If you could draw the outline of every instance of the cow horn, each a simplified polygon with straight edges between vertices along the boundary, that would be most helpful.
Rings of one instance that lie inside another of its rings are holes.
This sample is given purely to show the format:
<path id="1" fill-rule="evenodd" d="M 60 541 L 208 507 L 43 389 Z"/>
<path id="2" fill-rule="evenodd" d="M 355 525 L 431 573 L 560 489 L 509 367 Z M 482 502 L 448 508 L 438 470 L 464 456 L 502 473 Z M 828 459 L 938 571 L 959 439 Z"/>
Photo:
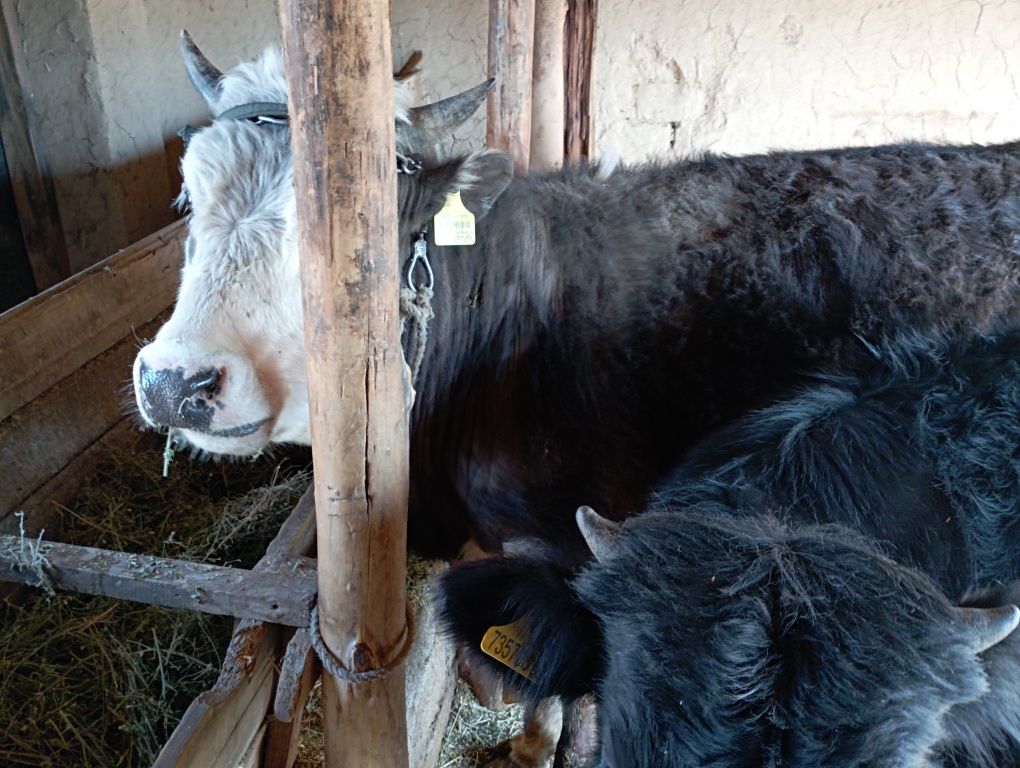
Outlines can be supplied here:
<path id="1" fill-rule="evenodd" d="M 180 48 L 185 67 L 192 82 L 200 94 L 213 110 L 220 96 L 222 72 L 209 61 L 194 42 L 187 30 L 182 30 L 180 38 Z"/>
<path id="2" fill-rule="evenodd" d="M 494 78 L 461 93 L 428 105 L 412 108 L 410 112 L 411 123 L 431 141 L 437 143 L 450 139 L 453 131 L 476 111 L 494 84 Z"/>
<path id="3" fill-rule="evenodd" d="M 576 512 L 576 521 L 582 535 L 595 558 L 600 562 L 605 562 L 611 553 L 621 530 L 620 525 L 601 516 L 589 506 L 580 506 Z"/>
<path id="4" fill-rule="evenodd" d="M 955 609 L 958 619 L 970 628 L 974 635 L 976 647 L 974 652 L 981 653 L 996 645 L 1010 635 L 1020 624 L 1020 609 L 1013 605 L 1004 605 L 992 608 L 977 608 L 963 607 Z"/>

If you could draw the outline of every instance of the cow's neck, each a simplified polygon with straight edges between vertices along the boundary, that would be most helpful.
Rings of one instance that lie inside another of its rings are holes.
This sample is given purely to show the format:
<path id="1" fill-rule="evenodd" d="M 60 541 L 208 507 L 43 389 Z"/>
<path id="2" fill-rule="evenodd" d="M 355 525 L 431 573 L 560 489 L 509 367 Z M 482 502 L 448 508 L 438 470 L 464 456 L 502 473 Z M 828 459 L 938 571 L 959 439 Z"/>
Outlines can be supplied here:
<path id="1" fill-rule="evenodd" d="M 429 342 L 417 389 L 423 411 L 428 411 L 452 389 L 465 386 L 465 380 L 480 375 L 499 381 L 510 372 L 515 361 L 535 344 L 542 331 L 554 318 L 559 282 L 553 266 L 547 263 L 548 246 L 534 230 L 538 228 L 523 216 L 511 228 L 504 221 L 491 218 L 478 221 L 475 246 L 436 246 L 430 234 L 428 250 L 435 277 L 433 305 L 434 317 L 429 328 Z"/>

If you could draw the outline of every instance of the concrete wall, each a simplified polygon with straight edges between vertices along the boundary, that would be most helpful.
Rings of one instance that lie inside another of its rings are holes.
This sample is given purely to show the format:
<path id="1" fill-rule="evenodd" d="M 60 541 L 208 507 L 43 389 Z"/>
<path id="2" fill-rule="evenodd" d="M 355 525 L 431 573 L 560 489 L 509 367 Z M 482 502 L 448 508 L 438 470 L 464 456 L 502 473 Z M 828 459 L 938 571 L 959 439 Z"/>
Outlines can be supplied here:
<path id="1" fill-rule="evenodd" d="M 594 119 L 597 152 L 613 149 L 628 160 L 716 151 L 742 152 L 884 142 L 910 138 L 957 142 L 1006 140 L 1020 135 L 1020 2 L 984 3 L 971 0 L 754 0 L 601 0 L 595 64 Z M 79 269 L 173 220 L 170 202 L 177 190 L 178 128 L 208 119 L 206 108 L 188 83 L 177 54 L 177 31 L 186 26 L 213 61 L 225 69 L 279 38 L 276 0 L 1 0 L 13 8 L 23 49 L 29 108 L 55 179 L 73 266 Z M 483 0 L 393 0 L 394 58 L 399 65 L 416 47 L 424 50 L 424 71 L 415 86 L 422 101 L 443 97 L 476 84 L 486 77 L 487 2 Z M 457 133 L 455 148 L 479 147 L 484 139 L 484 113 L 480 113 Z"/>

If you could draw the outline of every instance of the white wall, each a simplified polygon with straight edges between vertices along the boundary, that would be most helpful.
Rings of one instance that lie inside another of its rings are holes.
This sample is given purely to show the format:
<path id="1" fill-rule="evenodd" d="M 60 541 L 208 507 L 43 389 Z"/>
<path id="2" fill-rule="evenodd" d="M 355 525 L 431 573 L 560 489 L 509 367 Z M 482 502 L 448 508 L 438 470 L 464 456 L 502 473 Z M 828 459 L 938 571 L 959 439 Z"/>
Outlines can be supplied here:
<path id="1" fill-rule="evenodd" d="M 972 0 L 838 0 L 606 0 L 600 2 L 594 94 L 596 142 L 601 151 L 613 146 L 627 159 L 640 159 L 650 154 L 685 155 L 706 150 L 741 154 L 771 149 L 871 144 L 911 139 L 953 142 L 995 142 L 1020 137 L 1020 2 L 989 3 Z"/>
<path id="2" fill-rule="evenodd" d="M 28 107 L 40 145 L 52 173 L 73 269 L 80 269 L 174 220 L 171 201 L 178 189 L 177 159 L 181 144 L 174 134 L 186 123 L 207 120 L 207 110 L 186 78 L 178 52 L 177 33 L 185 25 L 214 60 L 227 67 L 279 38 L 275 0 L 85 0 L 17 0 L 11 3 L 22 49 L 22 79 Z"/>
<path id="3" fill-rule="evenodd" d="M 594 119 L 597 152 L 613 148 L 629 161 L 657 156 L 684 156 L 706 150 L 734 153 L 884 142 L 910 138 L 957 142 L 1005 140 L 1020 136 L 1020 0 L 992 3 L 966 0 L 600 0 L 595 64 Z M 280 38 L 275 0 L 5 0 L 13 6 L 23 47 L 28 104 L 55 179 L 74 268 L 83 267 L 173 220 L 170 201 L 177 190 L 178 129 L 188 122 L 199 124 L 209 116 L 184 74 L 177 50 L 177 32 L 186 26 L 215 64 L 227 68 Z M 487 3 L 483 0 L 392 0 L 394 60 L 399 65 L 416 47 L 424 51 L 423 71 L 415 85 L 421 101 L 437 99 L 477 84 L 486 77 Z M 484 109 L 457 133 L 455 149 L 476 148 L 484 142 Z"/>

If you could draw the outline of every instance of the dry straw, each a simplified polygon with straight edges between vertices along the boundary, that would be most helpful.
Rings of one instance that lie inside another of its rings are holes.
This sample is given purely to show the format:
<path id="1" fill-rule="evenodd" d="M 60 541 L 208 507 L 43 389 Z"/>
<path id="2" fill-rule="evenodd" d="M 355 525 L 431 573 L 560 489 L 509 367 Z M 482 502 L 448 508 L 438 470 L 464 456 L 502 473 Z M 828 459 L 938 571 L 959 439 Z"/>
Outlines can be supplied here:
<path id="1" fill-rule="evenodd" d="M 109 768 L 150 765 L 193 697 L 214 684 L 232 628 L 232 619 L 66 593 L 49 597 L 35 590 L 22 605 L 0 608 L 0 765 Z M 149 434 L 128 447 L 107 453 L 97 473 L 64 512 L 61 540 L 104 548 L 248 567 L 255 563 L 308 484 L 305 452 L 252 463 L 219 464 L 178 461 L 169 478 L 163 479 L 163 446 Z"/>

